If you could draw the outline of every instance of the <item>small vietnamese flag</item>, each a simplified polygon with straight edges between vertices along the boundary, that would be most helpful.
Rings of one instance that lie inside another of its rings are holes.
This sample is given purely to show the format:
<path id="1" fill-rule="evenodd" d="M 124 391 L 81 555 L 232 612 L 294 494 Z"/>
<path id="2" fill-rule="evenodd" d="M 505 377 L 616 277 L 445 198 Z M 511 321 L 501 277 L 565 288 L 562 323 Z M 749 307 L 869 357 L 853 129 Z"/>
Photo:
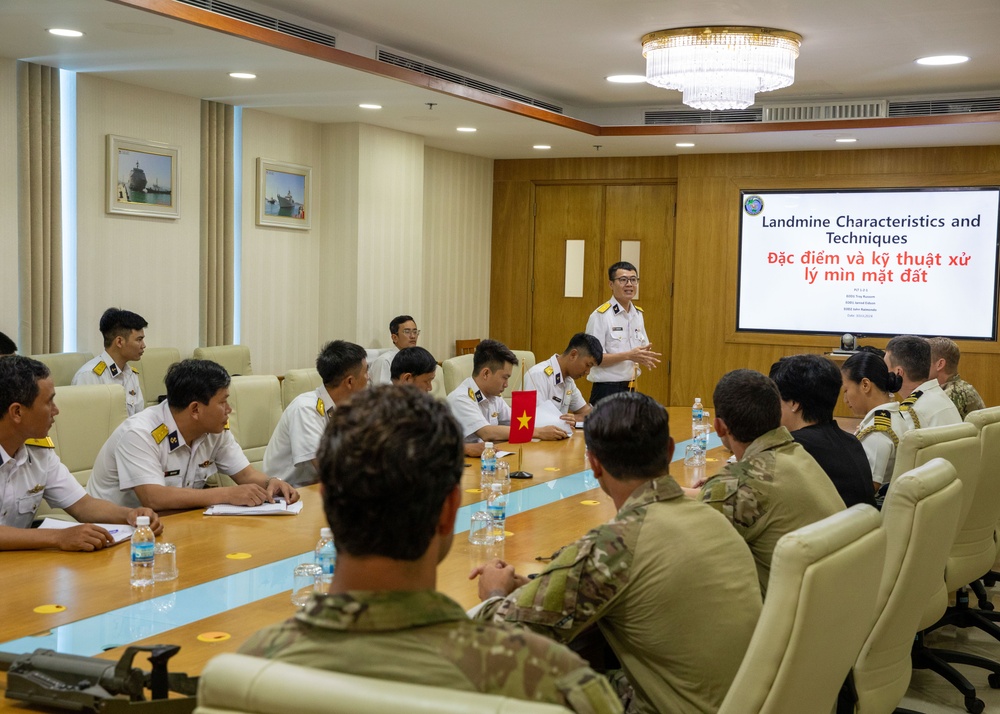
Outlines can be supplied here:
<path id="1" fill-rule="evenodd" d="M 512 415 L 510 429 L 509 443 L 514 444 L 530 442 L 533 436 L 536 411 L 536 391 L 513 391 L 512 396 Z"/>

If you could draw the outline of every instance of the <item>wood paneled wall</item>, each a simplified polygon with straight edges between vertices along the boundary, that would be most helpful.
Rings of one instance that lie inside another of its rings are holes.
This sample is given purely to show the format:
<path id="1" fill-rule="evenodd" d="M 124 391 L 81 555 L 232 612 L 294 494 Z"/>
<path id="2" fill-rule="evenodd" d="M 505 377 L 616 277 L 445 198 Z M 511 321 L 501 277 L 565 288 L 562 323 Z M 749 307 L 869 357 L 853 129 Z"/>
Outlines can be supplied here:
<path id="1" fill-rule="evenodd" d="M 736 210 L 740 188 L 824 188 L 958 185 L 1000 185 L 1000 146 L 883 150 L 700 155 L 677 157 L 497 161 L 494 168 L 493 279 L 491 290 L 491 336 L 508 342 L 513 347 L 530 349 L 532 200 L 535 183 L 609 183 L 676 180 L 678 193 L 675 232 L 673 321 L 670 360 L 672 365 L 670 404 L 689 404 L 696 394 L 708 401 L 718 378 L 728 370 L 745 367 L 767 372 L 771 364 L 782 356 L 805 352 L 821 352 L 835 347 L 836 338 L 823 336 L 735 334 L 735 307 L 739 214 Z M 980 390 L 987 404 L 1000 404 L 1000 345 L 996 342 L 959 342 L 963 354 L 960 373 Z M 523 281 L 498 280 L 500 270 L 507 275 L 524 275 Z M 883 347 L 886 339 L 870 339 L 863 342 Z"/>

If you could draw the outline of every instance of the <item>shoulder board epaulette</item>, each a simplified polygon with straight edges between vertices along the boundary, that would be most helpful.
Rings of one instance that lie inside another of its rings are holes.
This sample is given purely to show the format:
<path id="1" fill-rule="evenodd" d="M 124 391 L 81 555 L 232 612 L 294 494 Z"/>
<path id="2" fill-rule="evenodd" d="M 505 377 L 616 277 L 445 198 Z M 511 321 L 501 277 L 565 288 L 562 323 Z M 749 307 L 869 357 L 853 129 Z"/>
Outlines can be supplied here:
<path id="1" fill-rule="evenodd" d="M 322 398 L 318 397 L 315 408 L 317 412 L 320 416 L 325 416 L 325 407 Z"/>
<path id="2" fill-rule="evenodd" d="M 550 366 L 548 366 L 544 369 L 544 373 L 548 376 L 552 376 L 554 374 L 554 370 L 553 369 L 550 364 Z"/>
<path id="3" fill-rule="evenodd" d="M 636 310 L 640 312 L 643 312 L 643 308 L 633 303 L 633 308 L 634 306 Z"/>
<path id="4" fill-rule="evenodd" d="M 602 314 L 611 308 L 611 302 L 609 301 L 601 305 L 598 309 L 597 307 L 597 312 Z"/>
<path id="5" fill-rule="evenodd" d="M 468 391 L 468 395 L 471 400 L 476 401 L 476 397 L 473 389 L 469 387 Z"/>
<path id="6" fill-rule="evenodd" d="M 886 433 L 892 441 L 894 445 L 898 446 L 898 438 L 891 424 L 891 416 L 889 410 L 878 410 L 874 413 L 873 422 L 869 426 L 859 432 L 856 437 L 862 441 L 867 435 L 877 432 Z"/>
<path id="7" fill-rule="evenodd" d="M 167 436 L 169 432 L 168 427 L 162 423 L 150 432 L 157 444 L 161 443 Z"/>
<path id="8" fill-rule="evenodd" d="M 133 365 L 129 364 L 131 371 L 137 375 L 139 374 L 139 370 Z"/>
<path id="9" fill-rule="evenodd" d="M 99 361 L 93 368 L 92 372 L 93 371 L 96 375 L 101 376 L 107 368 L 107 364 L 103 361 Z"/>
<path id="10" fill-rule="evenodd" d="M 53 440 L 49 437 L 37 439 L 26 439 L 24 443 L 27 445 L 32 446 L 44 448 L 55 448 Z"/>
<path id="11" fill-rule="evenodd" d="M 228 418 L 227 421 L 224 426 L 224 430 L 230 430 L 230 422 Z"/>
<path id="12" fill-rule="evenodd" d="M 901 412 L 909 413 L 915 428 L 919 429 L 921 426 L 918 416 L 912 405 L 914 405 L 922 395 L 922 391 L 915 391 L 908 397 L 901 402 L 899 408 Z"/>

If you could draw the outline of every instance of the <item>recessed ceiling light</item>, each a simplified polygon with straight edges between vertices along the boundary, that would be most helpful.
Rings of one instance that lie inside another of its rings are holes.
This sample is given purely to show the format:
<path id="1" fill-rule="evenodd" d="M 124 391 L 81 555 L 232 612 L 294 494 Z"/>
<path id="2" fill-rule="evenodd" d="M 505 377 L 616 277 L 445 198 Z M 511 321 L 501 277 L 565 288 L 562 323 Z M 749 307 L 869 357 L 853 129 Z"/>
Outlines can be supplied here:
<path id="1" fill-rule="evenodd" d="M 457 131 L 462 132 L 472 133 L 477 131 L 477 129 L 473 127 L 457 127 Z"/>
<path id="2" fill-rule="evenodd" d="M 855 138 L 838 138 L 834 140 L 838 143 L 854 143 L 858 140 Z"/>
<path id="3" fill-rule="evenodd" d="M 627 84 L 636 83 L 643 83 L 647 81 L 645 75 L 627 75 L 614 75 L 606 77 L 606 80 L 613 83 L 623 83 Z"/>
<path id="4" fill-rule="evenodd" d="M 230 77 L 238 79 L 255 79 L 256 75 L 252 73 L 242 72 L 232 72 L 228 74 Z"/>
<path id="5" fill-rule="evenodd" d="M 363 103 L 358 105 L 360 109 L 361 108 L 365 109 L 374 110 L 381 109 L 382 107 L 381 105 L 372 103 Z"/>
<path id="6" fill-rule="evenodd" d="M 969 57 L 956 55 L 943 55 L 939 56 L 932 56 L 920 58 L 914 61 L 918 64 L 934 66 L 960 64 L 969 60 Z"/>
<path id="7" fill-rule="evenodd" d="M 688 142 L 680 142 L 675 144 L 676 147 L 683 148 L 688 148 L 693 147 L 696 145 L 694 143 Z"/>
<path id="8" fill-rule="evenodd" d="M 546 150 L 551 149 L 551 145 L 540 144 L 536 144 L 538 145 L 533 145 L 533 149 L 542 150 Z"/>
<path id="9" fill-rule="evenodd" d="M 57 28 L 48 29 L 48 32 L 54 35 L 65 37 L 71 37 L 75 38 L 82 37 L 84 33 L 76 30 L 68 29 Z"/>

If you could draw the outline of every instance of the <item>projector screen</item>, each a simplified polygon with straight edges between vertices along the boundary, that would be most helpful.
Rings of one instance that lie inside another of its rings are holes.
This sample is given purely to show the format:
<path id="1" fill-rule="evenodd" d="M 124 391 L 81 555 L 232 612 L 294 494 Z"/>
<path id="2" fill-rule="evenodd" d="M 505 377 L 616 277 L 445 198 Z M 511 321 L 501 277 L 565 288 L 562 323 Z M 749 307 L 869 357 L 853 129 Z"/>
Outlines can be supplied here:
<path id="1" fill-rule="evenodd" d="M 999 187 L 908 189 L 784 191 L 742 191 L 738 283 L 737 331 L 852 334 L 865 336 L 911 334 L 989 340 L 996 338 Z"/>

